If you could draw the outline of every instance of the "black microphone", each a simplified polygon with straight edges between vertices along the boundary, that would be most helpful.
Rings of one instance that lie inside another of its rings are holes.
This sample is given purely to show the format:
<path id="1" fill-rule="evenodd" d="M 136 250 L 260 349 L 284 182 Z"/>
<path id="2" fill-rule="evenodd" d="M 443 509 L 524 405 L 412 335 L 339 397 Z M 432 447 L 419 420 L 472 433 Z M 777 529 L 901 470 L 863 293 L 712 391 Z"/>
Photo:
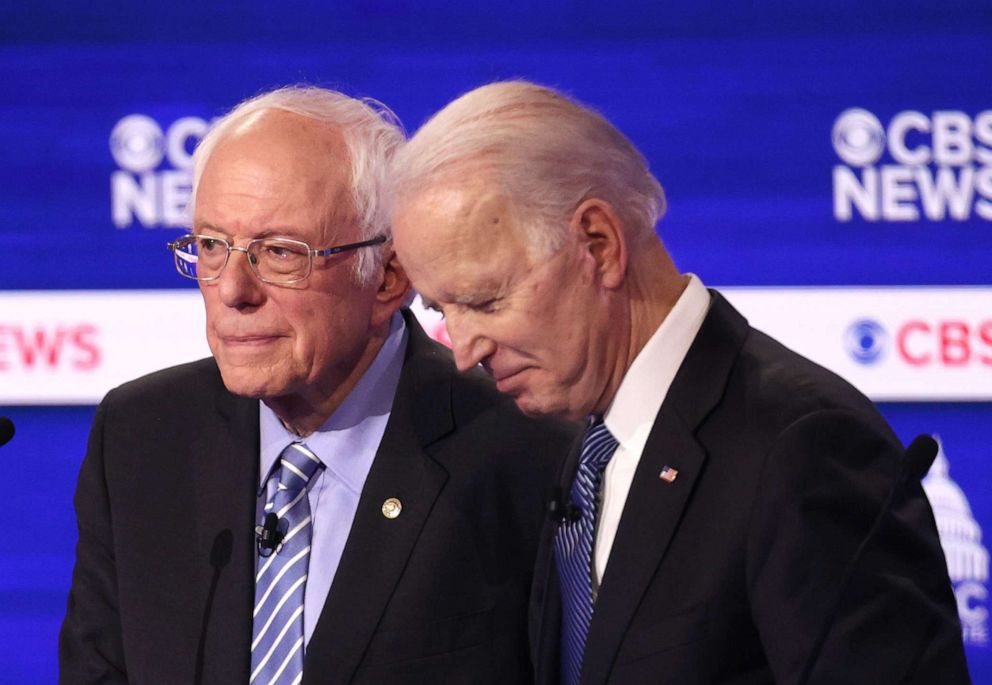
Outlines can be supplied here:
<path id="1" fill-rule="evenodd" d="M 11 440 L 15 433 L 15 428 L 13 423 L 9 418 L 0 416 L 0 446 L 2 446 Z"/>
<path id="2" fill-rule="evenodd" d="M 939 450 L 937 442 L 929 435 L 921 434 L 912 441 L 905 451 L 898 475 L 881 509 L 868 532 L 849 561 L 841 578 L 840 588 L 833 606 L 819 632 L 797 685 L 805 685 L 809 679 L 821 653 L 822 648 L 838 613 L 855 569 L 865 550 L 876 534 L 889 512 L 900 488 L 907 482 L 919 482 L 929 470 Z"/>
<path id="3" fill-rule="evenodd" d="M 281 546 L 283 535 L 279 530 L 279 517 L 274 513 L 270 512 L 265 516 L 263 524 L 256 527 L 256 539 L 259 555 L 263 557 L 268 557 Z"/>
<path id="4" fill-rule="evenodd" d="M 199 685 L 203 684 L 203 679 L 207 634 L 215 598 L 221 574 L 231 560 L 233 548 L 233 532 L 229 529 L 223 529 L 215 537 L 210 552 L 210 564 L 213 570 L 202 619 L 201 628 L 194 668 L 194 684 Z"/>
<path id="5" fill-rule="evenodd" d="M 567 501 L 563 496 L 561 486 L 554 486 L 551 490 L 547 507 L 549 519 L 560 524 L 566 522 L 573 522 L 577 520 L 581 517 L 581 509 L 569 499 Z"/>

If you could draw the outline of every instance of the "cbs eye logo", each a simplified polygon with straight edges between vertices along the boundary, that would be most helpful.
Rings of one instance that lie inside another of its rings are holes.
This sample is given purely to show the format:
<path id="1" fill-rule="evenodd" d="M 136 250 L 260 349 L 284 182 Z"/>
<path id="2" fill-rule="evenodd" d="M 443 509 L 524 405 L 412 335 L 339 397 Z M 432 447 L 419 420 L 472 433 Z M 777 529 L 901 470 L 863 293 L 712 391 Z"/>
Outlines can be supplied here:
<path id="1" fill-rule="evenodd" d="M 865 109 L 854 109 L 846 110 L 835 122 L 832 132 L 832 141 L 836 152 L 843 161 L 852 166 L 867 166 L 877 161 L 882 155 L 885 149 L 885 131 L 879 119 Z"/>
<path id="2" fill-rule="evenodd" d="M 147 228 L 160 227 L 182 227 L 186 225 L 185 209 L 191 193 L 193 150 L 209 129 L 211 123 L 202 118 L 191 116 L 179 118 L 166 127 L 145 114 L 130 114 L 120 119 L 111 130 L 109 144 L 111 154 L 118 167 L 111 175 L 111 215 L 114 225 L 119 229 L 129 228 L 136 223 Z"/>
<path id="3" fill-rule="evenodd" d="M 888 335 L 885 329 L 876 321 L 869 319 L 861 319 L 851 324 L 847 329 L 844 337 L 847 350 L 851 357 L 860 364 L 868 365 L 876 363 L 883 357 L 888 344 Z"/>
<path id="4" fill-rule="evenodd" d="M 152 170 L 159 166 L 165 153 L 165 136 L 160 126 L 152 118 L 139 114 L 125 116 L 113 128 L 110 138 L 110 149 L 115 160 L 121 168 L 134 173 L 140 173 Z"/>

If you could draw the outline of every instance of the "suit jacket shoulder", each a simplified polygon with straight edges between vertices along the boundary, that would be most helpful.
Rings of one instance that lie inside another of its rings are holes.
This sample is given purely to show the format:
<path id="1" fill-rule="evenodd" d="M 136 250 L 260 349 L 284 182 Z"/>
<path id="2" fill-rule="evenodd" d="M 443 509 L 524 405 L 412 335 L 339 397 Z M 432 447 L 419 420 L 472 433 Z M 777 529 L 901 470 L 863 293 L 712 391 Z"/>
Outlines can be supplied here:
<path id="1" fill-rule="evenodd" d="M 615 539 L 590 628 L 582 683 L 672 683 L 795 682 L 805 665 L 817 632 L 837 600 L 843 605 L 812 682 L 937 682 L 942 671 L 953 682 L 967 682 L 953 598 L 931 513 L 918 483 L 908 485 L 847 590 L 837 583 L 894 484 L 903 448 L 871 402 L 840 378 L 752 328 L 717 292 L 713 304 L 661 407 L 640 460 Z M 546 541 L 538 564 L 546 579 L 555 572 Z M 666 465 L 679 471 L 673 483 L 657 477 Z M 553 663 L 540 658 L 547 676 L 541 682 L 553 681 Z M 555 591 L 543 603 L 555 611 Z M 542 644 L 555 644 L 546 627 Z M 549 609 L 538 612 L 546 626 Z"/>
<path id="2" fill-rule="evenodd" d="M 248 679 L 248 665 L 236 635 L 250 642 L 251 597 L 253 592 L 253 528 L 258 465 L 258 401 L 235 397 L 226 391 L 212 358 L 150 374 L 111 391 L 98 408 L 80 473 L 75 498 L 79 535 L 73 581 L 60 638 L 60 680 L 65 683 L 114 682 L 222 682 Z"/>

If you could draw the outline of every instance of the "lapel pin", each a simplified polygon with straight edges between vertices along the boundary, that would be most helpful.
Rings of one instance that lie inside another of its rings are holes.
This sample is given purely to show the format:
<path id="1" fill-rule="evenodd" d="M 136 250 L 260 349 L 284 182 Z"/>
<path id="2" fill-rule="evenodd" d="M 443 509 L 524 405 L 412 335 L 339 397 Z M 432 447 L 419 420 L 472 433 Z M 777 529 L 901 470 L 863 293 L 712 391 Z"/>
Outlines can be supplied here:
<path id="1" fill-rule="evenodd" d="M 677 469 L 665 465 L 659 474 L 659 479 L 668 483 L 673 483 L 676 479 L 679 473 Z"/>
<path id="2" fill-rule="evenodd" d="M 389 498 L 384 501 L 381 509 L 383 516 L 389 519 L 396 519 L 400 514 L 402 509 L 402 505 L 399 499 L 395 498 Z"/>

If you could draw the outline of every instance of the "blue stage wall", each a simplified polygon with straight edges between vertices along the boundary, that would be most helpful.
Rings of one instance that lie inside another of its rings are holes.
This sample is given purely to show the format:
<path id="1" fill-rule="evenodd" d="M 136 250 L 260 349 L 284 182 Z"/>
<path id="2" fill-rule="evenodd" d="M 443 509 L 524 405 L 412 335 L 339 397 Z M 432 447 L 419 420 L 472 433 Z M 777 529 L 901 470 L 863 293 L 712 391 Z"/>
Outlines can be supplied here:
<path id="1" fill-rule="evenodd" d="M 378 98 L 391 106 L 411 131 L 450 99 L 486 81 L 520 76 L 561 88 L 602 111 L 641 148 L 668 193 L 670 209 L 659 230 L 679 265 L 717 286 L 991 285 L 992 273 L 992 5 L 986 2 L 857 1 L 644 3 L 558 0 L 530 3 L 355 0 L 292 3 L 292 9 L 252 0 L 243 3 L 173 2 L 167 4 L 53 2 L 0 5 L 0 293 L 24 290 L 170 289 L 182 287 L 163 244 L 180 232 L 171 206 L 183 193 L 183 161 L 196 140 L 197 122 L 207 122 L 247 96 L 286 83 L 307 82 Z M 71 496 L 93 407 L 12 406 L 0 409 L 19 426 L 15 440 L 1 449 L 8 481 L 0 575 L 0 683 L 50 683 L 56 681 L 55 639 L 68 585 L 75 535 Z M 940 434 L 953 481 L 961 488 L 980 530 L 992 531 L 992 403 L 888 403 L 882 409 L 905 440 L 922 431 Z M 974 622 L 967 647 L 975 683 L 992 683 L 992 643 L 988 636 L 989 580 L 971 578 L 959 599 Z M 146 116 L 163 135 L 144 138 L 119 122 L 133 115 Z M 135 148 L 129 162 L 123 148 L 143 142 L 163 146 L 162 160 Z M 986 375 L 992 399 L 992 364 L 975 370 Z M 992 301 L 975 318 L 992 320 Z M 4 379 L 0 334 L 0 387 Z"/>

